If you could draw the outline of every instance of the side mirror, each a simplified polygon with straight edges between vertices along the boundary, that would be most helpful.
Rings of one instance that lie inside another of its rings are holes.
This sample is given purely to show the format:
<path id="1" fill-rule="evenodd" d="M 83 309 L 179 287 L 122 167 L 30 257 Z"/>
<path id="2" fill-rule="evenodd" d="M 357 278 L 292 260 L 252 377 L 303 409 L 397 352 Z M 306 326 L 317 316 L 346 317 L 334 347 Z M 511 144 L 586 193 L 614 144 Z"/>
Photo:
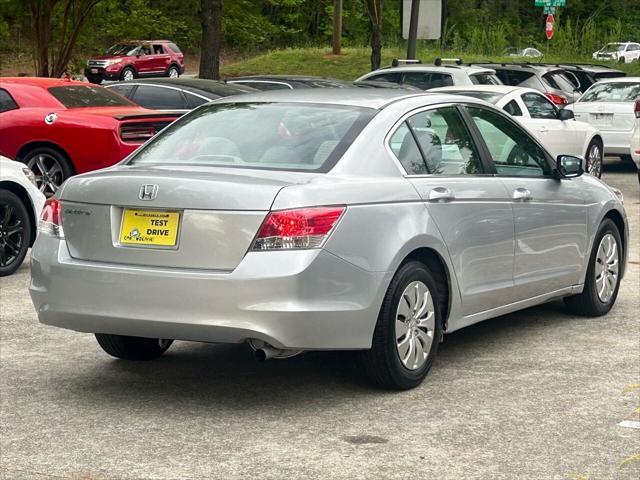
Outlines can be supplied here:
<path id="1" fill-rule="evenodd" d="M 575 115 L 573 111 L 565 108 L 559 110 L 559 114 L 558 117 L 561 121 L 565 121 L 574 119 Z"/>
<path id="2" fill-rule="evenodd" d="M 561 178 L 573 178 L 578 177 L 585 173 L 586 161 L 583 159 L 578 157 L 567 155 L 561 155 L 557 157 L 557 172 Z"/>

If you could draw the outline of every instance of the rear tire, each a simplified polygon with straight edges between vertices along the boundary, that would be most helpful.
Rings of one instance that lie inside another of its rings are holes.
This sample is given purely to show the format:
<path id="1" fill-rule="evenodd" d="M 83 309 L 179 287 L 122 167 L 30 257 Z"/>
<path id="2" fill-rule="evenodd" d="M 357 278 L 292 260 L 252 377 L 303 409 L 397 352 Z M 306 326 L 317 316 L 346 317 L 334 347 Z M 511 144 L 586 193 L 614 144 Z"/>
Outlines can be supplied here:
<path id="1" fill-rule="evenodd" d="M 617 227 L 611 219 L 605 219 L 601 224 L 595 238 L 589 261 L 583 292 L 577 295 L 565 298 L 564 302 L 568 310 L 572 313 L 585 316 L 600 316 L 609 312 L 616 301 L 620 284 L 621 265 L 623 254 L 621 237 Z M 615 253 L 609 253 L 606 242 L 615 241 Z M 611 286 L 611 281 L 615 281 L 615 285 Z"/>
<path id="2" fill-rule="evenodd" d="M 167 77 L 172 78 L 178 78 L 180 75 L 179 69 L 175 65 L 171 65 L 167 71 Z"/>
<path id="3" fill-rule="evenodd" d="M 431 368 L 437 352 L 442 330 L 442 322 L 437 284 L 428 268 L 422 262 L 410 261 L 403 265 L 396 273 L 385 295 L 374 331 L 371 350 L 361 352 L 360 357 L 364 371 L 371 382 L 377 386 L 388 389 L 403 390 L 413 388 L 421 384 Z"/>
<path id="4" fill-rule="evenodd" d="M 100 334 L 96 333 L 95 336 L 99 344 L 104 351 L 114 357 L 126 360 L 152 360 L 157 358 L 163 354 L 172 344 L 173 340 L 167 340 L 161 345 L 158 339 L 107 334 Z"/>
<path id="5" fill-rule="evenodd" d="M 14 193 L 8 190 L 0 189 L 0 277 L 11 275 L 20 267 L 24 260 L 30 243 L 32 227 L 29 213 L 27 208 L 19 197 Z"/>
<path id="6" fill-rule="evenodd" d="M 65 180 L 75 174 L 74 168 L 68 158 L 60 152 L 50 147 L 38 147 L 28 152 L 22 160 L 32 171 L 36 178 L 37 185 L 40 190 L 45 196 L 50 197 L 55 193 Z"/>

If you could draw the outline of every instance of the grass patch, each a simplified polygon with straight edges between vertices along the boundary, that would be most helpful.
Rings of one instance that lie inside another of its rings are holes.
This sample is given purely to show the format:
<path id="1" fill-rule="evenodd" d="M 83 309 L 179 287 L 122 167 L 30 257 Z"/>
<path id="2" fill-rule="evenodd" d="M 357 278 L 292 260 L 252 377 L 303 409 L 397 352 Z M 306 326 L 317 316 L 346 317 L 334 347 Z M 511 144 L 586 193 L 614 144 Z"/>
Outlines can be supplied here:
<path id="1" fill-rule="evenodd" d="M 274 74 L 307 75 L 328 77 L 346 80 L 353 80 L 370 71 L 370 48 L 343 48 L 342 54 L 338 56 L 332 55 L 330 48 L 292 48 L 273 51 L 225 65 L 221 72 L 223 77 L 230 77 L 259 74 Z M 459 52 L 447 52 L 443 53 L 436 50 L 421 50 L 418 55 L 425 63 L 429 63 L 439 56 L 450 58 L 461 57 L 465 62 L 472 61 L 487 60 L 509 62 L 515 60 L 507 57 L 472 55 Z M 589 57 L 574 57 L 550 56 L 543 59 L 545 63 L 590 63 L 594 61 Z M 383 65 L 389 65 L 393 58 L 404 58 L 407 50 L 397 47 L 383 49 Z M 640 61 L 628 65 L 616 64 L 611 64 L 612 67 L 626 71 L 628 75 L 640 75 Z"/>

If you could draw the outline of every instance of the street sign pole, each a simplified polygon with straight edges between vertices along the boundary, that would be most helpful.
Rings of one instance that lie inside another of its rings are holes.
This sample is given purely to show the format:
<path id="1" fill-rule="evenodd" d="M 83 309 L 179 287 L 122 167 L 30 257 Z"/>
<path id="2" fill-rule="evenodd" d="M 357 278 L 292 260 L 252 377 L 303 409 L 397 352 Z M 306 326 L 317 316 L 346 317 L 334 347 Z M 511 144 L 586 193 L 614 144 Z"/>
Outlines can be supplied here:
<path id="1" fill-rule="evenodd" d="M 408 40 L 407 59 L 416 59 L 416 50 L 417 36 L 419 13 L 420 0 L 412 0 L 411 5 L 409 32 Z"/>

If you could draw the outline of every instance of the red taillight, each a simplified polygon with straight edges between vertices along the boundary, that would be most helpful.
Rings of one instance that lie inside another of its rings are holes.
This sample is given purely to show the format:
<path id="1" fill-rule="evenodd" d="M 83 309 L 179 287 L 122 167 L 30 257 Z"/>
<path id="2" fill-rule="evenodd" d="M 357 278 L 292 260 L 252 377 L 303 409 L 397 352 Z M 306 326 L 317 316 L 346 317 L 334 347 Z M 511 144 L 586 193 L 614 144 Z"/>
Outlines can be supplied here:
<path id="1" fill-rule="evenodd" d="M 143 143 L 153 137 L 157 132 L 155 128 L 150 126 L 125 125 L 121 127 L 120 132 L 121 139 L 125 142 L 134 143 Z"/>
<path id="2" fill-rule="evenodd" d="M 634 113 L 636 118 L 640 118 L 640 99 L 639 99 L 635 101 Z"/>
<path id="3" fill-rule="evenodd" d="M 567 98 L 561 95 L 556 94 L 552 93 L 546 93 L 545 95 L 550 101 L 556 105 L 566 105 L 569 103 L 568 102 Z"/>
<path id="4" fill-rule="evenodd" d="M 64 236 L 62 225 L 61 211 L 62 209 L 60 201 L 55 198 L 50 198 L 46 200 L 40 216 L 38 227 L 39 231 L 55 236 L 60 237 Z"/>
<path id="5" fill-rule="evenodd" d="M 298 249 L 317 248 L 321 247 L 331 231 L 342 215 L 346 208 L 345 206 L 333 206 L 329 207 L 318 207 L 270 212 L 265 219 L 254 241 L 252 250 L 292 249 Z"/>

